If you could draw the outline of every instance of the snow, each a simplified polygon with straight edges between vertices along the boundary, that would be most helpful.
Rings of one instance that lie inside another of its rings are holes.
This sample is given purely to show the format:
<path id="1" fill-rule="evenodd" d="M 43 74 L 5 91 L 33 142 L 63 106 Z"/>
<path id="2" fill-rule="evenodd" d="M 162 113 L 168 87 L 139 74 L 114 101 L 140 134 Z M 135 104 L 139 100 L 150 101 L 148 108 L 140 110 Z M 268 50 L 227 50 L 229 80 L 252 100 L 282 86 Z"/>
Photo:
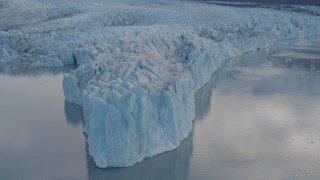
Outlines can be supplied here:
<path id="1" fill-rule="evenodd" d="M 70 0 L 64 2 L 50 1 L 15 0 L 2 3 L 0 15 L 8 13 L 11 9 L 18 18 L 11 22 L 7 19 L 1 18 L 0 45 L 0 63 L 21 64 L 28 66 L 60 67 L 72 64 L 80 67 L 65 75 L 63 83 L 65 96 L 68 101 L 84 106 L 85 132 L 88 136 L 89 151 L 98 167 L 124 167 L 132 165 L 144 159 L 176 148 L 192 129 L 192 123 L 195 116 L 195 104 L 194 95 L 209 79 L 211 74 L 221 67 L 225 60 L 247 52 L 271 46 L 280 40 L 318 36 L 320 31 L 319 17 L 301 13 L 268 9 L 222 7 L 202 3 L 174 1 L 90 1 L 90 2 Z M 14 1 L 25 8 L 21 12 L 14 9 L 18 6 Z"/>

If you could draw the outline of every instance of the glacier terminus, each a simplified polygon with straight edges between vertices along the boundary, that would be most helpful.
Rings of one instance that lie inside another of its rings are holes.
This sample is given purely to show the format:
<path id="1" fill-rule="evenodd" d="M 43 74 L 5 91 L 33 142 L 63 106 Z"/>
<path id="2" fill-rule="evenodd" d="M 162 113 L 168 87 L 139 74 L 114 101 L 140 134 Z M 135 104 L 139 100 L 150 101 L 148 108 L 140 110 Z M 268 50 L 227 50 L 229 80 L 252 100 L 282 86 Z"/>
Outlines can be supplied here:
<path id="1" fill-rule="evenodd" d="M 64 75 L 63 86 L 66 100 L 82 106 L 84 110 L 85 132 L 90 153 L 98 167 L 128 167 L 142 160 L 178 147 L 181 141 L 186 138 L 192 129 L 195 112 L 195 93 L 210 80 L 210 75 L 219 69 L 226 60 L 241 54 L 269 47 L 282 40 L 316 37 L 320 32 L 320 8 L 311 6 L 293 6 L 300 11 L 292 9 L 254 8 L 238 8 L 188 1 L 144 0 L 119 0 L 96 0 L 88 2 L 81 0 L 54 1 L 50 0 L 0 0 L 0 14 L 1 18 L 0 35 L 0 63 L 7 64 L 52 68 L 74 65 L 75 69 Z"/>

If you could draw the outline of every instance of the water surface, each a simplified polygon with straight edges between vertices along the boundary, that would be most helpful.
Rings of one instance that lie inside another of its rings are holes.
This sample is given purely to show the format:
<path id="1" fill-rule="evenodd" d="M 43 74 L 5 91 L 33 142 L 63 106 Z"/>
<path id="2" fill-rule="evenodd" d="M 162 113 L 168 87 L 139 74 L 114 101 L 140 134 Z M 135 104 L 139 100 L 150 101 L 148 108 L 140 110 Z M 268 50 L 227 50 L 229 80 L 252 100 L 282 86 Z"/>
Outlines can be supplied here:
<path id="1" fill-rule="evenodd" d="M 100 169 L 95 166 L 93 160 L 88 154 L 85 136 L 82 132 L 83 128 L 82 108 L 73 104 L 65 102 L 62 87 L 63 73 L 69 70 L 40 71 L 0 67 L 0 179 L 23 179 L 27 180 L 60 179 L 86 179 L 97 180 L 101 179 L 116 180 L 124 179 L 149 180 L 187 180 L 260 180 L 305 179 L 316 180 L 320 179 L 320 123 L 319 119 L 320 103 L 320 48 L 319 41 L 296 41 L 283 43 L 273 49 L 262 50 L 228 61 L 222 69 L 213 75 L 210 81 L 196 94 L 196 118 L 194 122 L 194 129 L 189 136 L 177 149 L 145 160 L 129 168 L 122 168 Z"/>
<path id="2" fill-rule="evenodd" d="M 189 179 L 217 179 L 221 180 L 238 179 L 244 180 L 265 179 L 320 179 L 320 122 L 319 118 L 320 102 L 320 49 L 319 42 L 300 41 L 296 42 L 284 43 L 273 51 L 261 51 L 245 55 L 232 61 L 214 76 L 210 82 L 198 94 L 198 104 L 202 104 L 205 98 L 210 97 L 209 106 L 201 107 L 201 109 L 206 109 L 196 121 L 195 125 L 192 156 L 189 171 Z"/>

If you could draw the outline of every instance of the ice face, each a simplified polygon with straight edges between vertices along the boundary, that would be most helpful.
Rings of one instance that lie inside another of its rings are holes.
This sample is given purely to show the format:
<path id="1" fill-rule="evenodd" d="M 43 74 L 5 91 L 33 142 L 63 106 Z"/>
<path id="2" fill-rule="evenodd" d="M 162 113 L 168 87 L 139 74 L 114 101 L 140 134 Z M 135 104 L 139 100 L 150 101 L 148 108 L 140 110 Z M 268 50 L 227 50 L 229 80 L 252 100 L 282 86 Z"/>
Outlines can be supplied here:
<path id="1" fill-rule="evenodd" d="M 280 40 L 317 36 L 320 31 L 319 17 L 306 14 L 263 9 L 243 9 L 224 7 L 191 2 L 154 2 L 136 1 L 129 3 L 124 1 L 118 2 L 107 2 L 97 1 L 84 7 L 80 5 L 74 5 L 70 8 L 76 10 L 79 14 L 39 22 L 9 31 L 0 31 L 0 62 L 19 63 L 35 66 L 57 67 L 72 64 L 80 67 L 65 76 L 63 83 L 65 96 L 68 101 L 81 105 L 84 109 L 85 123 L 85 132 L 88 136 L 89 152 L 99 167 L 123 167 L 132 165 L 148 157 L 176 148 L 192 129 L 192 122 L 195 116 L 195 104 L 194 95 L 209 79 L 211 74 L 219 68 L 225 60 L 246 52 L 252 51 L 270 46 Z M 55 4 L 43 4 L 48 12 L 60 12 L 62 7 Z"/>

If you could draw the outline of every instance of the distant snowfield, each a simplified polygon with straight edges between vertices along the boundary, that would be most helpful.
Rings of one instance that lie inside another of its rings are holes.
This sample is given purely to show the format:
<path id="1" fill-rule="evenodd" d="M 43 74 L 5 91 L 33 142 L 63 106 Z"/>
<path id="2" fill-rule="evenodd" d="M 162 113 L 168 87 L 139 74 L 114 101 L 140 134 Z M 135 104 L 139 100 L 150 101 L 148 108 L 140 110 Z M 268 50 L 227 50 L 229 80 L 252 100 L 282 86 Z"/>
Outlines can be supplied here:
<path id="1" fill-rule="evenodd" d="M 211 74 L 219 68 L 225 60 L 247 52 L 270 46 L 280 40 L 318 36 L 320 31 L 320 17 L 299 12 L 291 12 L 286 10 L 222 7 L 203 3 L 175 1 L 98 1 L 70 0 L 66 1 L 0 0 L 0 63 L 19 64 L 32 67 L 61 67 L 72 64 L 80 67 L 64 76 L 64 92 L 67 100 L 83 106 L 86 124 L 85 132 L 88 136 L 89 151 L 98 167 L 124 167 L 132 165 L 144 159 L 176 148 L 192 129 L 192 122 L 195 116 L 194 94 L 209 80 Z M 320 12 L 319 7 L 303 7 L 316 12 Z"/>

